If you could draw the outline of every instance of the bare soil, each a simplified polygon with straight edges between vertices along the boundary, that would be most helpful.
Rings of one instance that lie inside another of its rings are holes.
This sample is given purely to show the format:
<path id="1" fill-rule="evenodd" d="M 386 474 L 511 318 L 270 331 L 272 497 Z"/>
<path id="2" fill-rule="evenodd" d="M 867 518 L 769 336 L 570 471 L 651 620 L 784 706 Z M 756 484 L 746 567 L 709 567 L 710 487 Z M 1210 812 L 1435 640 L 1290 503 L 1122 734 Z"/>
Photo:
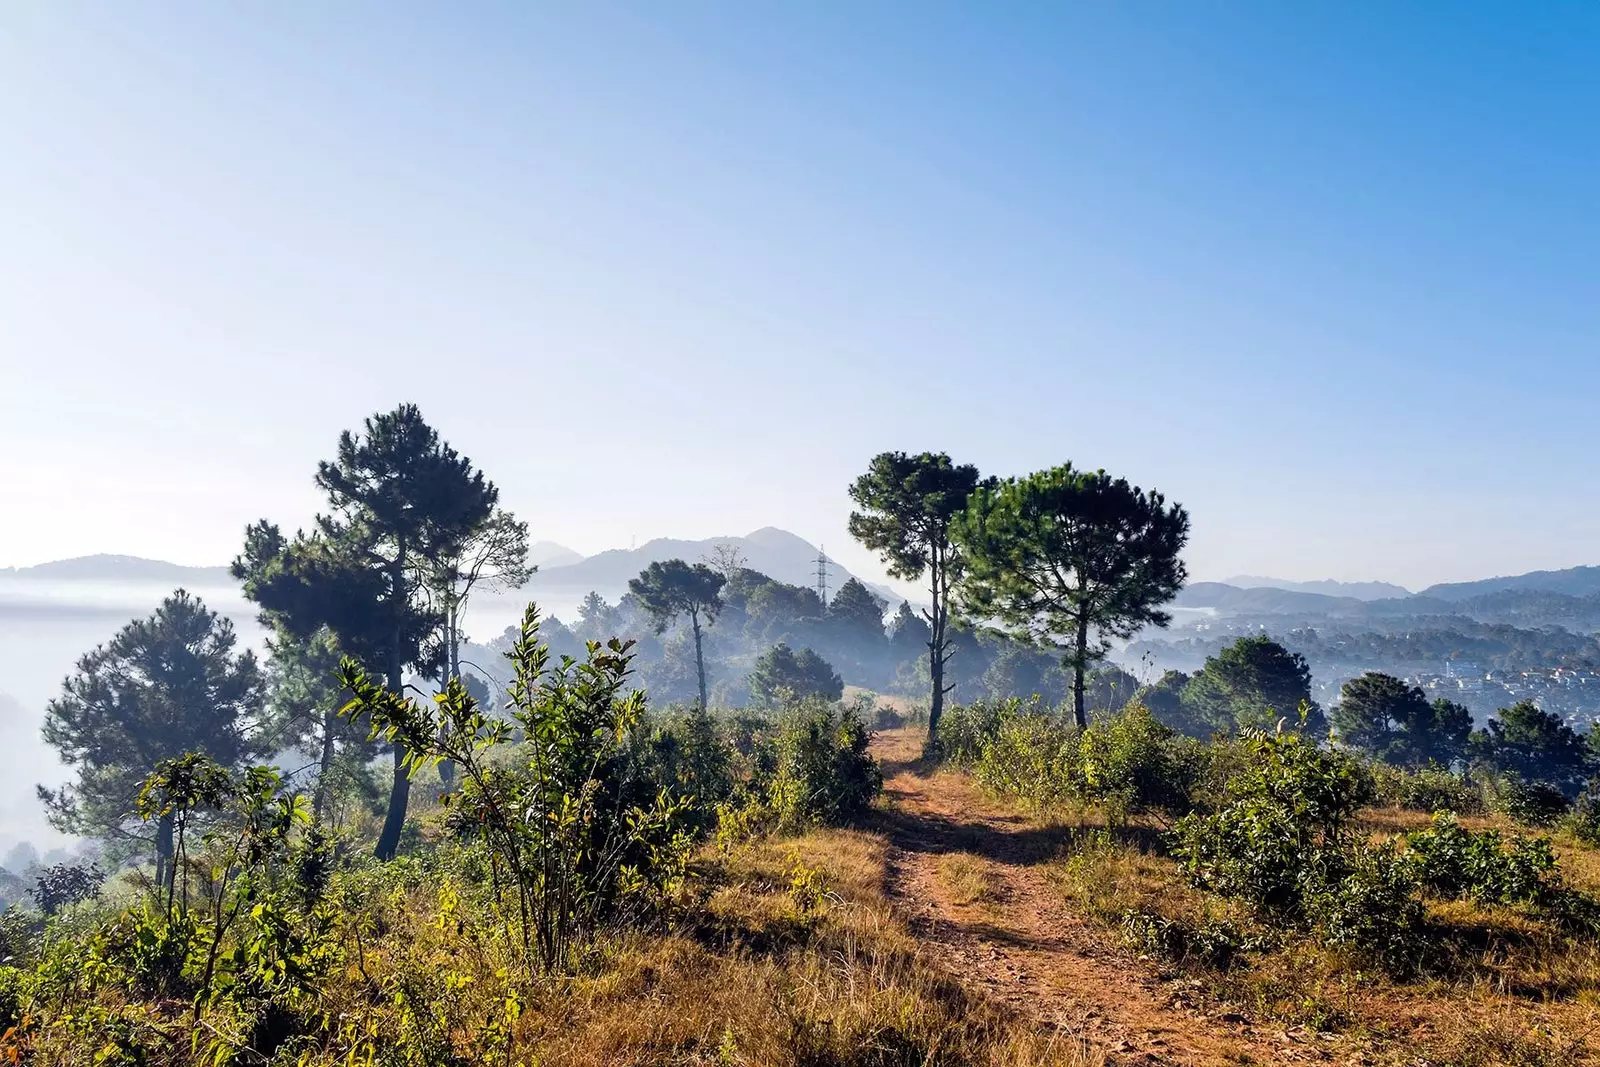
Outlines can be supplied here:
<path id="1" fill-rule="evenodd" d="M 1347 1060 L 1329 1039 L 1304 1030 L 1293 1032 L 1253 1022 L 1178 981 L 1163 980 L 1153 966 L 1129 953 L 1104 931 L 1070 909 L 1060 889 L 1051 884 L 1042 865 L 1060 855 L 1069 830 L 1040 824 L 991 803 L 966 775 L 929 769 L 918 760 L 919 734 L 899 730 L 879 737 L 876 750 L 884 769 L 887 804 L 877 816 L 890 843 L 887 891 L 933 958 L 968 987 L 1007 1004 L 1042 1027 L 1057 1030 L 1116 1064 L 1179 1065 L 1293 1064 Z M 951 884 L 949 855 L 963 852 L 986 866 L 988 889 L 979 899 Z"/>

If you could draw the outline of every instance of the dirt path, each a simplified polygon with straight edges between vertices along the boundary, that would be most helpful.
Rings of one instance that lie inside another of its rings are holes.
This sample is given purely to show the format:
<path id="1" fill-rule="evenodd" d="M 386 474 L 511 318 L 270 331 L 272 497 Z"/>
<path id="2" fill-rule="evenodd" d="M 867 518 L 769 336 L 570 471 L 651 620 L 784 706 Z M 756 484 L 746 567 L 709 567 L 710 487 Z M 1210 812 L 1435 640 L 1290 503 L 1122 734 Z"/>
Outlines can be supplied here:
<path id="1" fill-rule="evenodd" d="M 964 983 L 1011 1005 L 1041 1024 L 1079 1037 L 1114 1064 L 1180 1065 L 1293 1064 L 1331 1061 L 1330 1055 L 1311 1041 L 1270 1027 L 1255 1027 L 1239 1014 L 1209 1012 L 1189 1002 L 1181 983 L 1164 982 L 1099 928 L 1072 912 L 1040 866 L 1060 852 L 1065 831 L 1039 827 L 988 802 L 967 778 L 950 772 L 929 774 L 915 762 L 916 741 L 905 735 L 885 735 L 878 744 L 891 806 L 881 817 L 891 845 L 890 893 L 909 918 L 913 930 Z M 991 903 L 960 903 L 938 868 L 954 852 L 978 858 L 990 874 L 994 899 Z"/>

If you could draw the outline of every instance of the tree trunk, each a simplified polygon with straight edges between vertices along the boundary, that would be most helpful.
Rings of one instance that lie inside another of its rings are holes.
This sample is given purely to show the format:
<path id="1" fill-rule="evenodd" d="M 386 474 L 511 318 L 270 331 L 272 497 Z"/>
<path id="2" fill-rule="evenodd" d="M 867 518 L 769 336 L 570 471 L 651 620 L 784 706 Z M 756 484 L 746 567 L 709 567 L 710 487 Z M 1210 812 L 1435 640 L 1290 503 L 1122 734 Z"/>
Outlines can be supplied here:
<path id="1" fill-rule="evenodd" d="M 1074 673 L 1073 693 L 1075 722 L 1080 730 L 1087 728 L 1085 704 L 1085 677 L 1088 654 L 1088 619 L 1081 615 L 1077 622 L 1076 649 L 1073 659 Z"/>
<path id="2" fill-rule="evenodd" d="M 170 891 L 175 877 L 174 850 L 174 816 L 169 813 L 159 817 L 157 826 L 156 851 L 156 880 L 158 889 Z"/>
<path id="3" fill-rule="evenodd" d="M 383 826 L 374 851 L 377 858 L 384 861 L 392 859 L 397 852 L 409 799 L 409 776 L 404 766 L 405 752 L 398 740 L 393 747 L 393 775 L 390 797 Z M 403 692 L 404 570 L 406 546 L 402 539 L 397 546 L 396 557 L 391 569 L 391 605 L 394 615 L 387 684 L 392 693 L 399 695 Z"/>
<path id="4" fill-rule="evenodd" d="M 695 646 L 699 693 L 700 708 L 702 712 L 707 712 L 707 684 L 702 645 L 702 634 L 697 612 L 691 611 L 691 617 Z"/>
<path id="5" fill-rule="evenodd" d="M 313 797 L 313 823 L 320 826 L 326 806 L 327 796 L 330 785 L 330 776 L 335 748 L 334 739 L 337 712 L 333 709 L 328 709 L 324 715 L 322 730 L 321 749 L 317 782 Z"/>
<path id="6" fill-rule="evenodd" d="M 459 638 L 457 607 L 455 602 L 452 598 L 447 612 L 446 623 L 446 634 L 447 656 L 445 683 L 460 679 Z M 442 760 L 437 767 L 443 788 L 447 792 L 453 791 L 456 769 L 453 760 Z M 438 736 L 443 741 L 445 726 L 441 720 Z"/>
<path id="7" fill-rule="evenodd" d="M 937 733 L 944 702 L 945 635 L 948 610 L 946 590 L 942 588 L 945 581 L 945 567 L 942 553 L 936 550 L 930 562 L 932 607 L 930 618 L 930 660 L 931 692 L 928 731 L 924 755 L 936 756 L 938 746 Z"/>

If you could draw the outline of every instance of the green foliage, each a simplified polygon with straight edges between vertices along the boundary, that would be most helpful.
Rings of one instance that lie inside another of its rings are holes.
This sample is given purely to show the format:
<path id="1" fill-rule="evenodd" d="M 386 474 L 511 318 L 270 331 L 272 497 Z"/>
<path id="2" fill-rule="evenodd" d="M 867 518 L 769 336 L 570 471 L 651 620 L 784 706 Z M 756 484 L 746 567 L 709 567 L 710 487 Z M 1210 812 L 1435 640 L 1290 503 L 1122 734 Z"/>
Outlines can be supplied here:
<path id="1" fill-rule="evenodd" d="M 936 737 L 946 694 L 943 669 L 950 656 L 948 636 L 952 591 L 962 578 L 965 566 L 964 551 L 952 533 L 972 494 L 984 483 L 975 466 L 955 464 L 946 453 L 885 452 L 873 457 L 867 471 L 850 484 L 849 495 L 860 510 L 852 511 L 848 521 L 849 534 L 870 550 L 879 552 L 891 575 L 909 581 L 928 575 L 931 604 L 927 643 L 930 691 L 929 739 Z"/>
<path id="2" fill-rule="evenodd" d="M 1593 771 L 1595 762 L 1584 739 L 1554 713 L 1543 711 L 1531 701 L 1522 701 L 1509 708 L 1502 709 L 1489 721 L 1487 730 L 1473 735 L 1471 742 L 1473 755 L 1495 771 L 1514 774 L 1529 782 L 1547 782 L 1568 797 L 1576 795 Z"/>
<path id="3" fill-rule="evenodd" d="M 1324 944 L 1345 950 L 1399 975 L 1415 967 L 1422 942 L 1423 914 L 1415 872 L 1392 845 L 1372 846 L 1360 840 L 1350 827 L 1353 814 L 1369 797 L 1360 767 L 1343 754 L 1321 751 L 1298 734 L 1247 731 L 1243 743 L 1250 762 L 1230 780 L 1231 803 L 1211 815 L 1192 814 L 1179 821 L 1172 834 L 1174 855 L 1195 885 L 1247 904 L 1274 921 L 1313 930 Z"/>
<path id="4" fill-rule="evenodd" d="M 1066 804 L 1075 797 L 1073 768 L 1076 758 L 1079 732 L 1074 724 L 1044 708 L 1036 701 L 1010 702 L 1005 706 L 991 738 L 983 745 L 973 770 L 980 783 L 993 792 L 1018 799 L 1029 807 L 1040 809 Z"/>
<path id="5" fill-rule="evenodd" d="M 1412 770 L 1377 762 L 1368 768 L 1375 803 L 1428 814 L 1443 811 L 1464 815 L 1482 815 L 1487 809 L 1482 788 L 1476 781 L 1437 766 L 1425 766 Z"/>
<path id="6" fill-rule="evenodd" d="M 1419 894 L 1419 879 L 1413 863 L 1393 842 L 1347 849 L 1343 867 L 1327 871 L 1306 897 L 1306 917 L 1323 943 L 1374 963 L 1390 974 L 1404 977 L 1417 967 L 1428 945 L 1425 909 Z"/>
<path id="7" fill-rule="evenodd" d="M 1175 670 L 1167 670 L 1156 682 L 1138 689 L 1134 692 L 1132 700 L 1145 706 L 1157 720 L 1174 730 L 1192 738 L 1207 739 L 1219 731 L 1219 726 L 1208 719 L 1204 709 L 1196 708 L 1187 697 L 1190 676 Z M 1223 733 L 1231 731 L 1231 724 L 1220 727 Z"/>
<path id="8" fill-rule="evenodd" d="M 1087 801 L 1101 805 L 1114 816 L 1147 811 L 1180 812 L 1188 810 L 1199 770 L 1196 746 L 1179 741 L 1173 730 L 1156 720 L 1146 707 L 1131 703 L 1120 712 L 1095 721 L 1079 736 L 1074 770 L 1078 794 Z"/>
<path id="9" fill-rule="evenodd" d="M 1543 781 L 1525 781 L 1512 771 L 1495 777 L 1491 791 L 1494 810 L 1526 825 L 1539 826 L 1553 825 L 1565 815 L 1570 805 L 1564 792 L 1553 784 Z"/>
<path id="10" fill-rule="evenodd" d="M 777 763 L 768 791 L 768 802 L 781 829 L 792 830 L 813 824 L 840 825 L 865 812 L 882 788 L 882 775 L 877 763 L 868 752 L 870 735 L 858 708 L 812 699 L 796 703 L 780 718 L 776 743 Z"/>
<path id="11" fill-rule="evenodd" d="M 1507 843 L 1496 829 L 1474 832 L 1462 828 L 1453 815 L 1439 814 L 1428 829 L 1407 834 L 1406 840 L 1423 886 L 1431 893 L 1442 898 L 1469 899 L 1481 905 L 1531 904 L 1541 899 L 1548 887 L 1548 879 L 1557 865 L 1548 837 L 1518 837 Z"/>
<path id="12" fill-rule="evenodd" d="M 1047 709 L 1036 699 L 978 703 L 953 708 L 941 729 L 941 745 L 947 761 L 972 768 L 979 781 L 995 793 L 1014 797 L 1037 809 L 1069 803 L 1101 805 L 1113 819 L 1144 811 L 1185 812 L 1193 805 L 1192 794 L 1201 774 L 1202 751 L 1159 722 L 1142 705 L 1130 704 L 1120 712 L 1101 717 L 1081 731 L 1067 717 Z"/>
<path id="13" fill-rule="evenodd" d="M 1171 617 L 1159 608 L 1180 590 L 1187 574 L 1179 555 L 1188 537 L 1189 517 L 1180 505 L 1168 506 L 1160 492 L 1146 492 L 1100 471 L 1083 472 L 1066 463 L 1057 468 L 976 488 L 967 509 L 952 526 L 953 540 L 968 556 L 968 573 L 960 589 L 965 607 L 978 616 L 991 617 L 1063 649 L 1064 661 L 1074 671 L 1074 710 L 1077 726 L 1086 727 L 1085 672 L 1104 656 L 1112 639 L 1130 637 L 1144 625 L 1164 626 Z"/>
<path id="14" fill-rule="evenodd" d="M 1345 682 L 1331 718 L 1334 730 L 1341 742 L 1360 749 L 1383 761 L 1404 766 L 1416 767 L 1434 763 L 1447 766 L 1466 755 L 1472 720 L 1469 709 L 1441 698 L 1430 702 L 1422 689 L 1382 672 L 1370 672 Z"/>
<path id="15" fill-rule="evenodd" d="M 437 720 L 414 702 L 376 684 L 352 661 L 343 665 L 341 681 L 355 695 L 346 713 L 369 715 L 374 729 L 403 750 L 408 773 L 450 759 L 460 770 L 460 789 L 443 797 L 458 830 L 475 833 L 487 851 L 497 901 L 529 967 L 553 972 L 571 965 L 576 950 L 615 915 L 648 912 L 669 898 L 684 876 L 689 840 L 684 827 L 687 801 L 665 787 L 646 802 L 627 802 L 636 787 L 624 748 L 645 713 L 644 693 L 626 688 L 631 648 L 615 638 L 604 646 L 591 642 L 586 661 L 550 665 L 548 647 L 539 642 L 537 610 L 530 604 L 509 659 L 514 669 L 508 719 L 487 716 L 457 680 L 436 697 Z M 516 760 L 494 760 L 490 755 L 509 740 L 514 728 L 526 739 Z"/>
<path id="16" fill-rule="evenodd" d="M 937 753 L 944 761 L 963 768 L 971 768 L 977 764 L 986 746 L 995 738 L 1004 722 L 1020 715 L 1025 706 L 1036 711 L 1040 702 L 1036 698 L 1028 702 L 1019 696 L 1004 699 L 980 700 L 951 707 L 940 721 L 937 739 Z"/>
<path id="17" fill-rule="evenodd" d="M 1130 909 L 1121 917 L 1120 928 L 1124 941 L 1138 952 L 1185 966 L 1197 966 L 1215 970 L 1226 970 L 1239 963 L 1252 942 L 1229 923 L 1211 919 L 1194 924 L 1170 917 Z"/>
<path id="18" fill-rule="evenodd" d="M 750 675 L 749 682 L 752 703 L 761 708 L 779 708 L 789 701 L 816 698 L 826 701 L 838 701 L 843 694 L 844 682 L 829 664 L 808 647 L 795 652 L 786 644 L 780 643 L 758 658 Z"/>
<path id="19" fill-rule="evenodd" d="M 181 589 L 163 601 L 150 618 L 129 623 L 109 642 L 84 656 L 46 711 L 43 737 L 76 772 L 76 779 L 55 791 L 39 788 L 52 824 L 68 832 L 123 839 L 142 837 L 135 815 L 137 793 L 147 769 L 190 750 L 201 752 L 225 766 L 234 766 L 259 753 L 258 742 L 247 730 L 262 711 L 265 696 L 262 676 L 252 652 L 235 653 L 236 637 L 232 624 Z M 170 854 L 170 828 L 162 822 L 151 837 L 163 862 Z"/>
<path id="20" fill-rule="evenodd" d="M 105 880 L 105 872 L 96 864 L 75 864 L 64 863 L 48 866 L 39 871 L 29 894 L 46 917 L 54 916 L 63 909 L 94 898 L 99 892 Z"/>
<path id="21" fill-rule="evenodd" d="M 1270 730 L 1282 719 L 1292 726 L 1301 722 L 1301 712 L 1305 709 L 1304 729 L 1315 736 L 1325 732 L 1326 724 L 1321 710 L 1311 701 L 1311 672 L 1304 658 L 1263 634 L 1239 639 L 1205 662 L 1204 668 L 1190 679 L 1182 693 L 1182 703 L 1214 729 L 1224 732 L 1249 729 Z"/>

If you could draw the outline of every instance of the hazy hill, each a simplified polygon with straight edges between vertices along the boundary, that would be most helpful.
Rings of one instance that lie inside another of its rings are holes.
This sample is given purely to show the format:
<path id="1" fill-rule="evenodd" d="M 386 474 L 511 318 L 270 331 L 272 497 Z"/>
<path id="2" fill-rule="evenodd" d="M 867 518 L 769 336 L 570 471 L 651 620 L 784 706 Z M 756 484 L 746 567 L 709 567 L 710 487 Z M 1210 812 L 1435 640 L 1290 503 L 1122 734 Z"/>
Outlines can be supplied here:
<path id="1" fill-rule="evenodd" d="M 1258 576 L 1238 576 L 1227 579 L 1223 584 L 1245 589 L 1258 588 L 1268 588 L 1369 601 L 1407 597 L 1411 595 L 1410 590 L 1395 584 L 1375 581 L 1369 582 L 1343 582 L 1331 580 L 1295 581 Z"/>
<path id="2" fill-rule="evenodd" d="M 1580 566 L 1562 570 L 1530 572 L 1522 575 L 1498 577 L 1474 581 L 1438 584 L 1423 591 L 1422 595 L 1453 601 L 1511 591 L 1553 593 L 1582 597 L 1600 593 L 1600 566 Z"/>
<path id="3" fill-rule="evenodd" d="M 541 568 L 559 567 L 568 566 L 582 562 L 585 558 L 579 553 L 558 543 L 547 541 L 538 541 L 529 546 L 529 562 Z"/>
<path id="4" fill-rule="evenodd" d="M 1352 597 L 1336 597 L 1318 593 L 1289 590 L 1273 587 L 1242 588 L 1231 584 L 1214 582 L 1197 582 L 1184 587 L 1174 602 L 1178 607 L 1207 608 L 1230 614 L 1319 614 L 1338 615 L 1361 614 L 1366 602 Z"/>
<path id="5" fill-rule="evenodd" d="M 172 585 L 216 586 L 236 584 L 225 566 L 195 567 L 125 555 L 98 554 L 19 568 L 0 568 L 0 579 L 103 582 L 158 583 Z"/>
<path id="6" fill-rule="evenodd" d="M 654 539 L 632 550 L 607 550 L 567 566 L 543 565 L 530 584 L 531 590 L 554 590 L 571 593 L 593 590 L 613 599 L 625 592 L 629 581 L 652 563 L 678 557 L 692 563 L 706 560 L 717 545 L 736 546 L 746 557 L 746 566 L 785 583 L 810 587 L 815 585 L 818 547 L 787 531 L 767 526 L 743 536 L 725 536 L 700 540 Z M 829 589 L 835 590 L 854 575 L 838 564 L 830 562 L 828 575 Z M 877 593 L 896 605 L 902 598 L 888 588 L 867 583 Z"/>

